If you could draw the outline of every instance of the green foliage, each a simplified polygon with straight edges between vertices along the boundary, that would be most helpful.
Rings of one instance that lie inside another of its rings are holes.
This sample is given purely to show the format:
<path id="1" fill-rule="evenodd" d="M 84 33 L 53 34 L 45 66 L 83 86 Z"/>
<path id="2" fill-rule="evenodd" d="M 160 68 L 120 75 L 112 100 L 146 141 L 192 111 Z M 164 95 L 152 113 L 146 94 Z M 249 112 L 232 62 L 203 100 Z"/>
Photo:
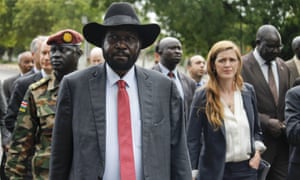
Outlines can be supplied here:
<path id="1" fill-rule="evenodd" d="M 293 54 L 290 47 L 290 43 L 294 37 L 300 34 L 299 30 L 300 22 L 300 5 L 298 0 L 271 0 L 269 1 L 259 0 L 156 0 L 127 0 L 127 2 L 134 3 L 143 23 L 150 22 L 146 16 L 148 12 L 155 12 L 157 16 L 157 20 L 163 30 L 160 37 L 167 36 L 174 36 L 180 39 L 183 43 L 185 56 L 189 56 L 194 54 L 199 53 L 205 56 L 212 45 L 217 41 L 224 39 L 232 40 L 240 46 L 243 53 L 245 53 L 252 49 L 257 28 L 263 24 L 272 24 L 278 28 L 282 36 L 284 47 L 282 54 L 283 59 L 289 59 Z M 81 32 L 83 24 L 82 17 L 86 17 L 90 21 L 101 22 L 106 9 L 112 2 L 116 2 L 119 0 L 11 0 L 0 0 L 0 47 L 8 49 L 13 48 L 19 50 L 28 49 L 31 41 L 36 35 L 48 35 L 59 30 L 67 28 L 71 28 Z M 152 53 L 153 48 L 147 50 Z"/>

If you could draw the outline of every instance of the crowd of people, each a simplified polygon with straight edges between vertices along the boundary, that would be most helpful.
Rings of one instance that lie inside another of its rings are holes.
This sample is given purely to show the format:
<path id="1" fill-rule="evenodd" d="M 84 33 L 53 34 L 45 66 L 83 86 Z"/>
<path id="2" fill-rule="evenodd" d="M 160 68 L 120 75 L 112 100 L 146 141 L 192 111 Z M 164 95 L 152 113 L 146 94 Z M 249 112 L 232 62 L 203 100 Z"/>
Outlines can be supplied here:
<path id="1" fill-rule="evenodd" d="M 122 180 L 270 180 L 297 180 L 300 176 L 300 86 L 300 36 L 295 37 L 291 43 L 295 55 L 292 59 L 285 61 L 279 58 L 282 47 L 281 35 L 274 25 L 267 24 L 259 26 L 255 39 L 255 46 L 249 54 L 242 55 L 237 45 L 231 40 L 221 40 L 212 45 L 206 58 L 197 53 L 188 59 L 186 68 L 189 73 L 182 73 L 178 67 L 183 58 L 182 42 L 176 37 L 164 37 L 159 40 L 160 28 L 159 24 L 141 24 L 132 5 L 125 2 L 111 3 L 106 12 L 103 23 L 92 22 L 84 25 L 81 33 L 71 29 L 64 29 L 48 36 L 37 36 L 31 43 L 30 50 L 18 55 L 19 74 L 0 82 L 0 106 L 1 144 L 0 158 L 1 162 L 0 179 L 22 179 L 81 180 L 85 179 Z M 148 69 L 135 65 L 141 51 L 155 43 L 155 65 Z M 83 52 L 80 47 L 84 39 L 96 47 L 91 50 L 88 58 L 89 66 L 81 70 L 77 70 L 78 62 Z"/>

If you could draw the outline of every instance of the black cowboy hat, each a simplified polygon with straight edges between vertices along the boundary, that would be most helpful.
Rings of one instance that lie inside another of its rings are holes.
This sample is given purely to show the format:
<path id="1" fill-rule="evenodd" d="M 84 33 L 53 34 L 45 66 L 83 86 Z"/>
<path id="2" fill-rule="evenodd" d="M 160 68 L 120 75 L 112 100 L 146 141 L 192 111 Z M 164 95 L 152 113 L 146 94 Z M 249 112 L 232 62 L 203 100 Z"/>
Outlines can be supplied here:
<path id="1" fill-rule="evenodd" d="M 118 3 L 112 3 L 108 9 L 104 18 L 103 24 L 99 24 L 95 22 L 90 23 L 86 24 L 83 28 L 83 34 L 87 41 L 99 47 L 101 47 L 104 38 L 107 30 L 114 27 L 127 26 L 131 27 L 137 32 L 139 37 L 141 41 L 141 50 L 151 45 L 155 40 L 160 33 L 160 29 L 159 25 L 155 24 L 141 24 L 137 16 L 135 11 L 132 6 L 128 3 L 124 2 Z"/>

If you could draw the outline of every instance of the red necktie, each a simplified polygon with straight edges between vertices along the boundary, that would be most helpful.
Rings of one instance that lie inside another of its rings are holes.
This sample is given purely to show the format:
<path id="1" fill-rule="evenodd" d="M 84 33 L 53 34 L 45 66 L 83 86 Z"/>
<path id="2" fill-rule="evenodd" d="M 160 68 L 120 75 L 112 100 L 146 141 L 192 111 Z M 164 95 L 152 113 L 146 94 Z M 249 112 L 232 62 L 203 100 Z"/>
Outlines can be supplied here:
<path id="1" fill-rule="evenodd" d="M 167 74 L 171 79 L 175 77 L 173 72 L 171 71 Z"/>
<path id="2" fill-rule="evenodd" d="M 277 90 L 274 77 L 272 70 L 272 64 L 270 63 L 266 64 L 268 65 L 268 72 L 269 86 L 274 98 L 276 104 L 277 106 L 278 100 Z"/>
<path id="3" fill-rule="evenodd" d="M 123 80 L 119 80 L 118 83 L 119 90 L 118 91 L 118 132 L 119 148 L 120 170 L 120 174 L 121 180 L 136 180 L 133 150 L 132 135 L 131 127 L 130 108 L 128 95 L 126 89 L 126 82 Z"/>

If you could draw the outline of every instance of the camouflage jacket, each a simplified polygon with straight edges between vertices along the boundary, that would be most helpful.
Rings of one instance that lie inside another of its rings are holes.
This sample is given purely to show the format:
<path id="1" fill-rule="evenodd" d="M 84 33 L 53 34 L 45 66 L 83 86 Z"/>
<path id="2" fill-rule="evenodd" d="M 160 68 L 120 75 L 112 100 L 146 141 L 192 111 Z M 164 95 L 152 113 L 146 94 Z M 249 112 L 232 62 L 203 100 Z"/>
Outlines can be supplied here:
<path id="1" fill-rule="evenodd" d="M 9 179 L 23 179 L 27 171 L 28 158 L 32 158 L 31 162 L 33 179 L 49 179 L 48 175 L 49 173 L 49 164 L 51 149 L 52 130 L 54 125 L 55 113 L 57 97 L 58 87 L 54 87 L 55 79 L 53 75 L 52 78 L 44 78 L 29 86 L 29 88 L 26 93 L 20 107 L 15 128 L 12 137 L 8 153 L 6 165 L 6 174 Z"/>

